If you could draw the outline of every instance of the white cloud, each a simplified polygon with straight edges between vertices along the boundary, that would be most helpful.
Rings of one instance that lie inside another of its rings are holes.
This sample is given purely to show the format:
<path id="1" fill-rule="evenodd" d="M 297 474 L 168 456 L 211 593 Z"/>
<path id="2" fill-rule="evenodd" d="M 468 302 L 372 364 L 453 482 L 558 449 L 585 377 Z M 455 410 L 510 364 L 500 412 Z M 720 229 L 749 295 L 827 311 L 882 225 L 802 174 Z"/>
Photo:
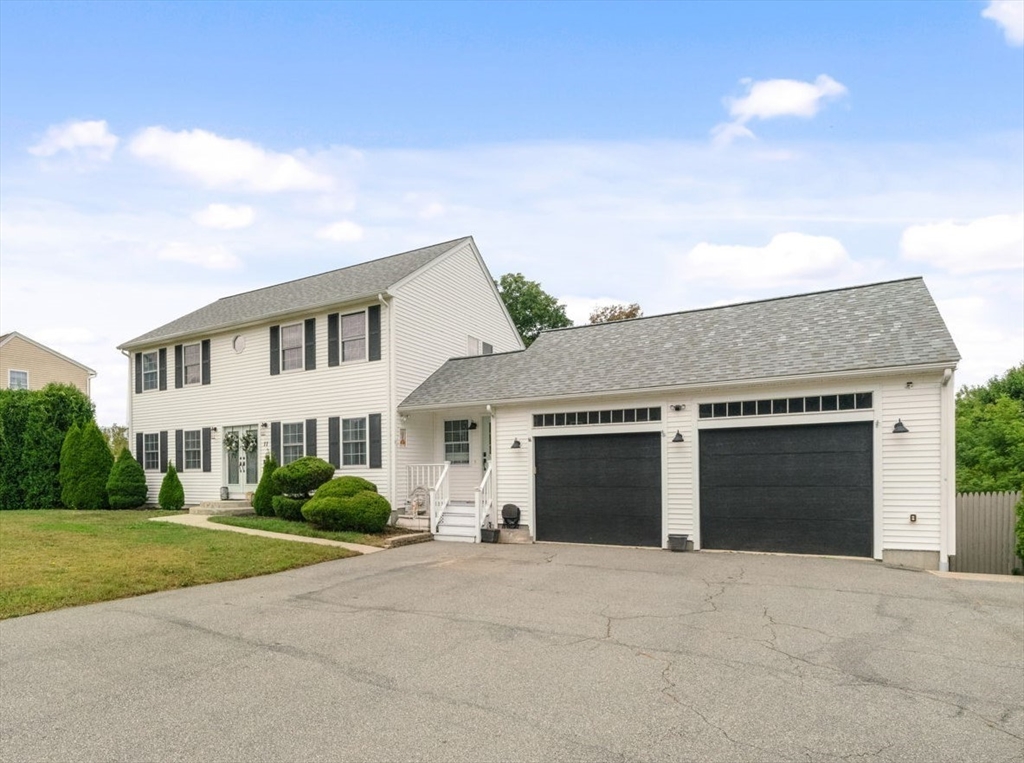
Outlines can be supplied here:
<path id="1" fill-rule="evenodd" d="M 119 138 L 111 133 L 105 120 L 76 121 L 50 127 L 41 141 L 28 149 L 31 154 L 42 157 L 50 157 L 62 151 L 83 155 L 91 159 L 109 160 L 118 144 Z"/>
<path id="2" fill-rule="evenodd" d="M 259 192 L 327 190 L 332 186 L 332 179 L 316 172 L 292 155 L 269 151 L 244 140 L 223 138 L 213 133 L 199 129 L 188 131 L 172 132 L 161 127 L 148 127 L 134 137 L 129 146 L 132 153 L 137 157 L 188 175 L 211 187 L 236 188 Z"/>
<path id="3" fill-rule="evenodd" d="M 173 242 L 164 246 L 158 253 L 159 259 L 198 265 L 204 268 L 214 270 L 225 270 L 236 269 L 241 266 L 241 260 L 225 247 L 220 245 L 205 246 L 189 244 L 178 242 Z"/>
<path id="4" fill-rule="evenodd" d="M 362 227 L 356 223 L 349 220 L 342 220 L 319 229 L 316 234 L 317 238 L 338 242 L 353 242 L 361 240 L 364 235 L 364 231 Z"/>
<path id="5" fill-rule="evenodd" d="M 810 118 L 816 115 L 826 102 L 842 97 L 848 92 L 846 87 L 829 76 L 822 73 L 812 82 L 784 79 L 757 81 L 746 79 L 741 81 L 747 88 L 747 94 L 739 98 L 726 98 L 725 102 L 734 121 L 717 125 L 711 132 L 717 145 L 724 145 L 739 137 L 754 137 L 753 132 L 744 126 L 753 119 L 764 120 L 787 116 Z"/>
<path id="6" fill-rule="evenodd" d="M 1007 43 L 1014 46 L 1024 46 L 1024 0 L 991 0 L 982 12 L 982 16 L 993 21 L 1002 28 Z"/>
<path id="7" fill-rule="evenodd" d="M 702 242 L 693 247 L 682 259 L 677 268 L 677 275 L 682 279 L 719 282 L 733 288 L 766 288 L 837 276 L 850 268 L 852 262 L 844 246 L 836 238 L 790 232 L 774 235 L 766 246 L 722 245 Z"/>
<path id="8" fill-rule="evenodd" d="M 907 260 L 926 263 L 954 274 L 962 274 L 998 270 L 1024 269 L 1024 214 L 990 216 L 962 224 L 951 221 L 911 226 L 905 229 L 900 239 L 900 255 Z"/>
<path id="9" fill-rule="evenodd" d="M 238 229 L 248 227 L 255 221 L 255 210 L 249 205 L 230 205 L 218 203 L 212 203 L 202 210 L 193 214 L 192 219 L 198 224 L 204 227 L 225 230 Z"/>
<path id="10" fill-rule="evenodd" d="M 40 331 L 31 338 L 53 348 L 63 345 L 71 345 L 90 344 L 97 341 L 97 335 L 92 331 L 82 327 L 60 326 L 45 329 Z"/>

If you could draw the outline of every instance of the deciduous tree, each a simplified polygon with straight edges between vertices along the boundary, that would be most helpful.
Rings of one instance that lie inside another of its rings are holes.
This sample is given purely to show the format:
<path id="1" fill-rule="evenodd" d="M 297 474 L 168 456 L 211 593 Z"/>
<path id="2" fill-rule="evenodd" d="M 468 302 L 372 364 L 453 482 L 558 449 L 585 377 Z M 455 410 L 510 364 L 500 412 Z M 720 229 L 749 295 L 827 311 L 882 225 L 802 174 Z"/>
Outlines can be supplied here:
<path id="1" fill-rule="evenodd" d="M 574 325 L 565 312 L 565 306 L 558 303 L 557 299 L 544 291 L 538 282 L 528 280 L 520 273 L 501 275 L 496 283 L 499 293 L 525 345 L 530 346 L 542 330 L 567 327 Z"/>
<path id="2" fill-rule="evenodd" d="M 1024 488 L 1024 362 L 999 377 L 994 377 L 985 385 L 961 388 L 956 397 L 956 433 L 957 488 L 958 492 L 995 491 L 1016 491 Z"/>
<path id="3" fill-rule="evenodd" d="M 630 304 L 616 304 L 595 308 L 591 313 L 589 317 L 589 323 L 594 324 L 618 321 L 641 317 L 643 313 L 638 303 L 632 303 Z"/>

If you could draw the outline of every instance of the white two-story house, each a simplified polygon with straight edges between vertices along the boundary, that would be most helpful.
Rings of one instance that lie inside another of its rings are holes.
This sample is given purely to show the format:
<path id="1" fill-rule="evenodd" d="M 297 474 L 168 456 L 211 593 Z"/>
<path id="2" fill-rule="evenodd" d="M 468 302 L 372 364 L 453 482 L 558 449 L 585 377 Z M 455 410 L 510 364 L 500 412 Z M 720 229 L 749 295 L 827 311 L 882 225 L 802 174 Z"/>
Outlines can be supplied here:
<path id="1" fill-rule="evenodd" d="M 136 455 L 145 470 L 151 496 L 155 496 L 169 464 L 176 464 L 189 505 L 220 498 L 225 490 L 230 499 L 243 499 L 257 487 L 265 454 L 272 453 L 280 465 L 311 454 L 331 462 L 340 472 L 368 478 L 398 508 L 408 499 L 409 465 L 438 460 L 432 431 L 413 438 L 397 415 L 397 405 L 450 357 L 519 350 L 524 347 L 472 238 L 468 237 L 256 290 L 226 297 L 122 344 L 130 365 L 129 422 Z M 451 476 L 456 483 L 478 484 L 486 455 L 479 430 L 451 423 L 440 435 L 460 463 Z"/>

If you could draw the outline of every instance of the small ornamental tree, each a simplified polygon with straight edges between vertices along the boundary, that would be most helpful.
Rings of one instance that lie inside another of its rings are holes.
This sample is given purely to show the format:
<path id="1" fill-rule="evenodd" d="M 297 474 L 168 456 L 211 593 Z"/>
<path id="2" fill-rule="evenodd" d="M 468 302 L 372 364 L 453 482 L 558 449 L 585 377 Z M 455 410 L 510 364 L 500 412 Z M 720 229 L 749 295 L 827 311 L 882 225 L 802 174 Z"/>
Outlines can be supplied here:
<path id="1" fill-rule="evenodd" d="M 310 498 L 310 494 L 320 486 L 331 479 L 336 469 L 333 465 L 317 457 L 307 456 L 277 468 L 273 474 L 273 485 L 277 493 L 272 500 L 275 514 L 281 518 L 296 521 L 302 521 L 301 507 Z"/>
<path id="2" fill-rule="evenodd" d="M 183 508 L 185 499 L 183 487 L 173 464 L 169 464 L 167 472 L 162 482 L 158 497 L 158 502 L 161 508 L 167 510 L 180 510 Z"/>
<path id="3" fill-rule="evenodd" d="M 106 486 L 114 461 L 106 439 L 95 422 L 89 421 L 82 430 L 78 448 L 79 452 L 77 472 L 78 487 L 74 490 L 75 503 L 74 508 L 92 510 L 109 508 Z"/>
<path id="4" fill-rule="evenodd" d="M 59 464 L 59 478 L 61 490 L 61 503 L 67 508 L 76 508 L 78 502 L 76 496 L 79 483 L 82 428 L 75 422 L 66 434 L 61 448 Z"/>
<path id="5" fill-rule="evenodd" d="M 278 467 L 275 459 L 272 454 L 267 454 L 264 460 L 262 475 L 252 500 L 252 506 L 256 514 L 262 516 L 274 516 L 275 512 L 272 501 L 276 493 L 272 476 Z"/>
<path id="6" fill-rule="evenodd" d="M 134 457 L 128 448 L 121 450 L 112 468 L 106 485 L 110 509 L 133 509 L 142 506 L 148 498 L 148 488 L 143 468 Z"/>

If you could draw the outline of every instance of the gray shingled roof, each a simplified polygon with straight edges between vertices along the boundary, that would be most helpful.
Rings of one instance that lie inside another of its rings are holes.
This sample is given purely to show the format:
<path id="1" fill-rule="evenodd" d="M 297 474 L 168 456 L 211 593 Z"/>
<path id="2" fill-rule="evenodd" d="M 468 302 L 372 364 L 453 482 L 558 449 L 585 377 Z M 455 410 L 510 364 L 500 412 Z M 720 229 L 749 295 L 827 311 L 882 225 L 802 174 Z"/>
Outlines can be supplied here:
<path id="1" fill-rule="evenodd" d="M 223 298 L 122 344 L 118 349 L 128 349 L 190 335 L 201 334 L 274 316 L 303 311 L 346 302 L 379 294 L 433 260 L 471 240 L 470 236 L 427 247 Z"/>
<path id="2" fill-rule="evenodd" d="M 404 409 L 624 391 L 932 364 L 955 364 L 960 355 L 921 277 L 858 287 L 545 332 L 526 350 L 507 354 L 451 359 L 407 397 L 401 405 Z"/>

